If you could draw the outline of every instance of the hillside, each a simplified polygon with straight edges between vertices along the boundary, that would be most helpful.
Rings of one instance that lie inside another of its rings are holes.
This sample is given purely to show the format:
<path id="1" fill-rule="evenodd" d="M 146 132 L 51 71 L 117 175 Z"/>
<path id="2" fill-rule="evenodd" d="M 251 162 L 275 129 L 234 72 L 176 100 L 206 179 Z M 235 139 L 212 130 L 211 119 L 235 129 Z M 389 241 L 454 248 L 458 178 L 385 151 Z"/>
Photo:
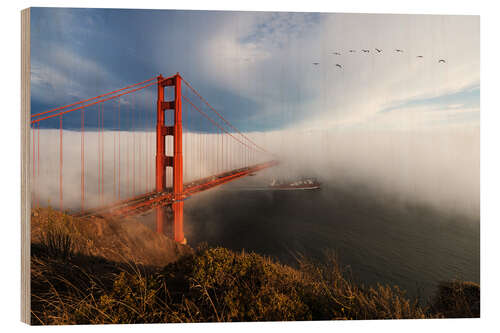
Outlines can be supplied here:
<path id="1" fill-rule="evenodd" d="M 213 248 L 203 247 L 193 250 L 186 246 L 179 245 L 143 226 L 133 219 L 122 221 L 74 218 L 50 209 L 33 210 L 32 255 L 32 324 L 93 324 L 116 323 L 254 321 L 417 318 L 479 317 L 479 285 L 457 281 L 443 282 L 432 301 L 426 306 L 407 298 L 404 291 L 395 286 L 380 285 L 369 287 L 355 284 L 333 255 L 327 263 L 314 263 L 303 258 L 296 269 L 254 253 L 236 252 L 221 247 Z"/>
<path id="2" fill-rule="evenodd" d="M 115 262 L 131 262 L 148 266 L 163 266 L 176 260 L 183 255 L 192 253 L 192 248 L 177 243 L 165 236 L 155 232 L 133 218 L 115 220 L 95 217 L 87 218 L 77 218 L 52 209 L 36 209 L 32 211 L 31 228 L 31 239 L 33 244 L 41 244 L 46 240 L 47 236 L 66 235 L 71 238 L 72 252 L 90 256 L 100 257 Z"/>

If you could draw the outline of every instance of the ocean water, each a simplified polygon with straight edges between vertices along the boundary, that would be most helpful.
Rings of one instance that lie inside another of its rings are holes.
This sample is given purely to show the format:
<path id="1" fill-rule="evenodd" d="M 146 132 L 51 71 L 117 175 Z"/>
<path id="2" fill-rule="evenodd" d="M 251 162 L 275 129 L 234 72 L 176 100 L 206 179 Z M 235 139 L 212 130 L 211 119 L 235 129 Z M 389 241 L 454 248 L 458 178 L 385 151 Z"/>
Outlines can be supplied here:
<path id="1" fill-rule="evenodd" d="M 325 251 L 335 251 L 342 265 L 348 266 L 354 279 L 366 285 L 384 284 L 397 285 L 408 291 L 408 296 L 426 300 L 434 293 L 438 282 L 442 280 L 461 279 L 479 283 L 480 274 L 479 220 L 401 200 L 396 197 L 377 193 L 362 185 L 341 186 L 323 181 L 321 190 L 311 191 L 266 191 L 261 188 L 267 184 L 268 178 L 257 176 L 236 181 L 192 197 L 185 204 L 185 232 L 189 245 L 196 246 L 204 241 L 211 246 L 221 246 L 236 250 L 252 251 L 275 258 L 283 263 L 294 265 L 298 254 L 318 260 L 325 260 Z"/>

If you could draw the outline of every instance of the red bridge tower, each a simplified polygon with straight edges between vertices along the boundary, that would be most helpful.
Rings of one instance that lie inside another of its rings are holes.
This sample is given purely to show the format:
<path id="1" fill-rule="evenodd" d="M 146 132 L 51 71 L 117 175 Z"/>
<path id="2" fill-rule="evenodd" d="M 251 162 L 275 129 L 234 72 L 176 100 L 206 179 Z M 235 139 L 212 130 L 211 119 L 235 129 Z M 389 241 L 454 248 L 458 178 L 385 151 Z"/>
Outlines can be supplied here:
<path id="1" fill-rule="evenodd" d="M 183 189 L 183 164 L 182 141 L 182 103 L 181 80 L 179 73 L 175 75 L 164 79 L 161 75 L 157 77 L 158 88 L 157 111 L 156 144 L 156 192 L 162 192 L 166 191 L 166 167 L 173 167 L 173 189 L 174 201 L 172 205 L 174 221 L 174 241 L 181 243 L 186 243 L 183 231 L 183 208 L 184 204 Z M 163 229 L 165 210 L 160 206 L 156 208 L 156 231 L 163 234 Z M 173 140 L 174 152 L 173 156 L 166 156 L 165 151 L 165 137 L 168 135 L 173 136 Z M 168 86 L 173 86 L 175 91 L 173 101 L 164 101 L 164 88 Z M 165 111 L 173 110 L 174 114 L 174 126 L 165 126 Z"/>

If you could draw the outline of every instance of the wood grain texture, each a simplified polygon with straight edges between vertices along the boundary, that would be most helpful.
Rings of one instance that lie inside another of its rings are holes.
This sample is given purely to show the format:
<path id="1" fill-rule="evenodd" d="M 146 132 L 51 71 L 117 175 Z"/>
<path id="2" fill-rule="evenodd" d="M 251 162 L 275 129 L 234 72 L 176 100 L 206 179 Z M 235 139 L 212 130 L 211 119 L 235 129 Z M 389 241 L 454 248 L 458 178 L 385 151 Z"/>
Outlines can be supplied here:
<path id="1" fill-rule="evenodd" d="M 30 186 L 30 170 L 32 162 L 29 155 L 30 149 L 30 104 L 30 8 L 21 11 L 21 321 L 30 325 L 31 310 L 30 301 L 30 220 L 31 215 Z"/>

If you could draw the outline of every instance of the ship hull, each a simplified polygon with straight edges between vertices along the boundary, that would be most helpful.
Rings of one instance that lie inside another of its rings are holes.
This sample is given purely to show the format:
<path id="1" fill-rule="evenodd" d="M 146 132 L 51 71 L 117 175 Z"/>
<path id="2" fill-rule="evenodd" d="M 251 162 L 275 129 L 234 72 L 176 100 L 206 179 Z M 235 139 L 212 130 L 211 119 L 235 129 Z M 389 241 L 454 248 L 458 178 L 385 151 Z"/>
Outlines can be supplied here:
<path id="1" fill-rule="evenodd" d="M 316 186 L 298 187 L 285 187 L 273 186 L 269 186 L 269 189 L 276 190 L 288 191 L 297 190 L 319 190 L 320 188 L 320 186 L 318 185 Z"/>

